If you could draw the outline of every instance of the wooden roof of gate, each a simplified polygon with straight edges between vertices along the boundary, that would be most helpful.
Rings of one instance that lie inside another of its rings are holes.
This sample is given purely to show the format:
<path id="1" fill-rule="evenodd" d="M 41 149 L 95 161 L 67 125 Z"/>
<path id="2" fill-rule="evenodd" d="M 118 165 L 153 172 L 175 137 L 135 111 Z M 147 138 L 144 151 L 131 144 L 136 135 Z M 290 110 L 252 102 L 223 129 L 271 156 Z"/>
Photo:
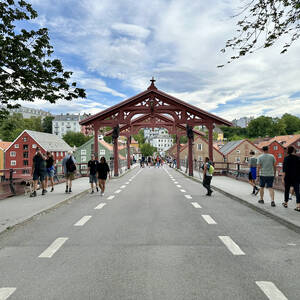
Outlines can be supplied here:
<path id="1" fill-rule="evenodd" d="M 81 125 L 113 126 L 127 124 L 131 124 L 132 118 L 138 114 L 167 114 L 171 116 L 176 125 L 183 124 L 188 124 L 193 126 L 198 125 L 214 124 L 232 126 L 232 123 L 224 119 L 210 113 L 161 91 L 154 85 L 155 80 L 153 78 L 150 85 L 147 90 L 117 104 L 85 119 L 80 122 Z"/>

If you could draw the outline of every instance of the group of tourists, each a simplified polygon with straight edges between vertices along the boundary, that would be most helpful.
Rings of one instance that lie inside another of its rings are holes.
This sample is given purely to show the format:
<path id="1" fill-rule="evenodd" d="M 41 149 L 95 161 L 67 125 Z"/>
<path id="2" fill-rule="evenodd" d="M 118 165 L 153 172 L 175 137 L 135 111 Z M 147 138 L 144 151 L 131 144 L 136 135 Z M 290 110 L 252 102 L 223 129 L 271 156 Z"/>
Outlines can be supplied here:
<path id="1" fill-rule="evenodd" d="M 276 161 L 274 155 L 268 153 L 269 149 L 267 145 L 262 148 L 263 152 L 257 159 L 254 155 L 256 154 L 252 151 L 250 153 L 251 156 L 249 162 L 250 169 L 249 174 L 249 182 L 253 188 L 252 194 L 257 195 L 259 192 L 260 197 L 257 203 L 264 204 L 264 187 L 268 188 L 271 201 L 271 206 L 274 207 L 276 206 L 274 199 L 275 196 L 273 187 L 274 181 L 276 174 Z M 283 165 L 282 182 L 285 188 L 284 202 L 282 204 L 286 209 L 288 206 L 288 201 L 291 200 L 290 195 L 290 190 L 292 186 L 296 197 L 296 206 L 295 210 L 300 212 L 300 197 L 299 193 L 300 177 L 300 157 L 296 155 L 295 156 L 296 150 L 293 146 L 289 146 L 287 150 L 287 155 L 284 159 Z M 259 183 L 259 187 L 257 187 L 256 183 Z"/>

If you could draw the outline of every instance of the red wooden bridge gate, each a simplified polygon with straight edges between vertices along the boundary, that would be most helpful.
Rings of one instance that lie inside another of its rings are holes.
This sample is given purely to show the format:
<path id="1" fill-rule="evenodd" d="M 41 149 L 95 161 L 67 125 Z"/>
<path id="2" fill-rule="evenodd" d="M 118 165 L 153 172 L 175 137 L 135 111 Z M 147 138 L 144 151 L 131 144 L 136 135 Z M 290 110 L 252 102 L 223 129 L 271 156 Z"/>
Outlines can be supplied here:
<path id="1" fill-rule="evenodd" d="M 128 168 L 130 168 L 130 140 L 132 135 L 137 134 L 141 128 L 165 128 L 172 134 L 176 134 L 177 152 L 177 168 L 180 168 L 180 161 L 179 157 L 180 145 L 180 137 L 184 135 L 188 136 L 188 151 L 189 175 L 193 177 L 193 156 L 192 149 L 195 130 L 193 130 L 193 126 L 205 126 L 208 130 L 209 158 L 213 161 L 213 129 L 215 125 L 223 125 L 232 126 L 231 122 L 209 113 L 190 104 L 165 93 L 157 89 L 155 85 L 155 80 L 152 78 L 150 86 L 143 92 L 135 96 L 121 102 L 111 107 L 80 122 L 81 125 L 92 126 L 95 133 L 94 152 L 98 154 L 98 133 L 100 128 L 108 126 L 114 128 L 108 134 L 112 135 L 114 148 L 114 174 L 118 177 L 118 137 L 121 135 L 127 137 L 127 150 Z"/>

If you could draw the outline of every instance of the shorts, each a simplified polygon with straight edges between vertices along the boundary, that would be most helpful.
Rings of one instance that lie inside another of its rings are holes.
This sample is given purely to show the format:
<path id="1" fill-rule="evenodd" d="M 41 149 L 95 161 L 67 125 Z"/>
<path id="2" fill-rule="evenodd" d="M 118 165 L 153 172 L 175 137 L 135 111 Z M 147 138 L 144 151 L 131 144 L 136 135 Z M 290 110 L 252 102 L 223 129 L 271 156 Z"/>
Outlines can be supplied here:
<path id="1" fill-rule="evenodd" d="M 249 178 L 249 180 L 256 180 L 256 167 L 250 167 Z"/>
<path id="2" fill-rule="evenodd" d="M 107 180 L 107 175 L 106 177 L 104 176 L 99 176 L 98 179 L 101 180 Z"/>
<path id="3" fill-rule="evenodd" d="M 273 187 L 274 177 L 275 176 L 260 176 L 260 187 L 264 188 L 266 186 L 267 188 L 271 188 Z"/>
<path id="4" fill-rule="evenodd" d="M 89 177 L 89 183 L 97 183 L 97 178 L 96 174 L 90 174 Z"/>
<path id="5" fill-rule="evenodd" d="M 73 180 L 74 180 L 74 172 L 67 172 L 66 176 L 65 174 L 66 179 Z"/>
<path id="6" fill-rule="evenodd" d="M 54 176 L 54 170 L 53 169 L 51 170 L 47 170 L 47 172 L 46 176 L 50 178 L 53 178 Z"/>
<path id="7" fill-rule="evenodd" d="M 41 182 L 45 180 L 45 173 L 43 172 L 34 172 L 33 176 L 33 180 L 35 181 L 39 180 Z"/>

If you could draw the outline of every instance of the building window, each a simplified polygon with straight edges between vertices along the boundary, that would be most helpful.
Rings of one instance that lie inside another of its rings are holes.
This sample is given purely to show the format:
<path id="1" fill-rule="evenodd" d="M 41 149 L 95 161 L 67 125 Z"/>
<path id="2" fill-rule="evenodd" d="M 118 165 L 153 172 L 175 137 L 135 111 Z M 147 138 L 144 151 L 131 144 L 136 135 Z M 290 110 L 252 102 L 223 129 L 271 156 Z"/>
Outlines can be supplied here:
<path id="1" fill-rule="evenodd" d="M 86 150 L 81 150 L 81 155 L 86 155 Z"/>
<path id="2" fill-rule="evenodd" d="M 24 170 L 23 168 L 22 173 L 23 174 L 29 174 L 31 172 L 27 169 Z"/>
<path id="3" fill-rule="evenodd" d="M 34 144 L 32 146 L 33 149 L 37 148 L 37 146 L 38 145 Z"/>
<path id="4" fill-rule="evenodd" d="M 297 141 L 297 146 L 300 146 L 300 140 L 298 143 Z"/>
<path id="5" fill-rule="evenodd" d="M 101 149 L 100 151 L 100 155 L 105 155 L 105 149 Z"/>
<path id="6" fill-rule="evenodd" d="M 64 153 L 62 152 L 60 152 L 60 154 L 62 157 Z"/>
<path id="7" fill-rule="evenodd" d="M 24 166 L 28 166 L 28 160 L 23 160 L 23 164 Z"/>
<path id="8" fill-rule="evenodd" d="M 29 157 L 29 153 L 27 152 L 23 152 L 23 158 L 28 158 Z"/>
<path id="9" fill-rule="evenodd" d="M 27 137 L 24 137 L 23 140 L 25 142 L 29 141 L 28 140 Z"/>
<path id="10" fill-rule="evenodd" d="M 282 154 L 278 154 L 278 158 L 282 158 Z"/>
<path id="11" fill-rule="evenodd" d="M 19 148 L 19 144 L 15 144 L 14 147 L 15 148 Z"/>
<path id="12" fill-rule="evenodd" d="M 236 157 L 236 162 L 240 163 L 238 162 L 240 162 L 240 157 Z"/>
<path id="13" fill-rule="evenodd" d="M 240 150 L 235 151 L 239 154 L 240 152 Z"/>
<path id="14" fill-rule="evenodd" d="M 274 150 L 278 150 L 278 146 L 277 145 L 273 147 Z"/>
<path id="15" fill-rule="evenodd" d="M 28 145 L 26 144 L 23 145 L 23 150 L 28 150 Z"/>
<path id="16" fill-rule="evenodd" d="M 11 151 L 10 153 L 10 157 L 16 157 L 16 152 L 15 151 Z"/>
<path id="17" fill-rule="evenodd" d="M 245 163 L 248 163 L 249 162 L 249 158 L 247 157 L 245 157 Z"/>
<path id="18" fill-rule="evenodd" d="M 15 160 L 11 160 L 10 165 L 12 166 L 16 166 L 16 161 Z"/>
<path id="19" fill-rule="evenodd" d="M 197 144 L 197 149 L 200 151 L 202 151 L 202 144 Z"/>
<path id="20" fill-rule="evenodd" d="M 86 156 L 82 156 L 81 158 L 81 162 L 86 162 Z"/>

